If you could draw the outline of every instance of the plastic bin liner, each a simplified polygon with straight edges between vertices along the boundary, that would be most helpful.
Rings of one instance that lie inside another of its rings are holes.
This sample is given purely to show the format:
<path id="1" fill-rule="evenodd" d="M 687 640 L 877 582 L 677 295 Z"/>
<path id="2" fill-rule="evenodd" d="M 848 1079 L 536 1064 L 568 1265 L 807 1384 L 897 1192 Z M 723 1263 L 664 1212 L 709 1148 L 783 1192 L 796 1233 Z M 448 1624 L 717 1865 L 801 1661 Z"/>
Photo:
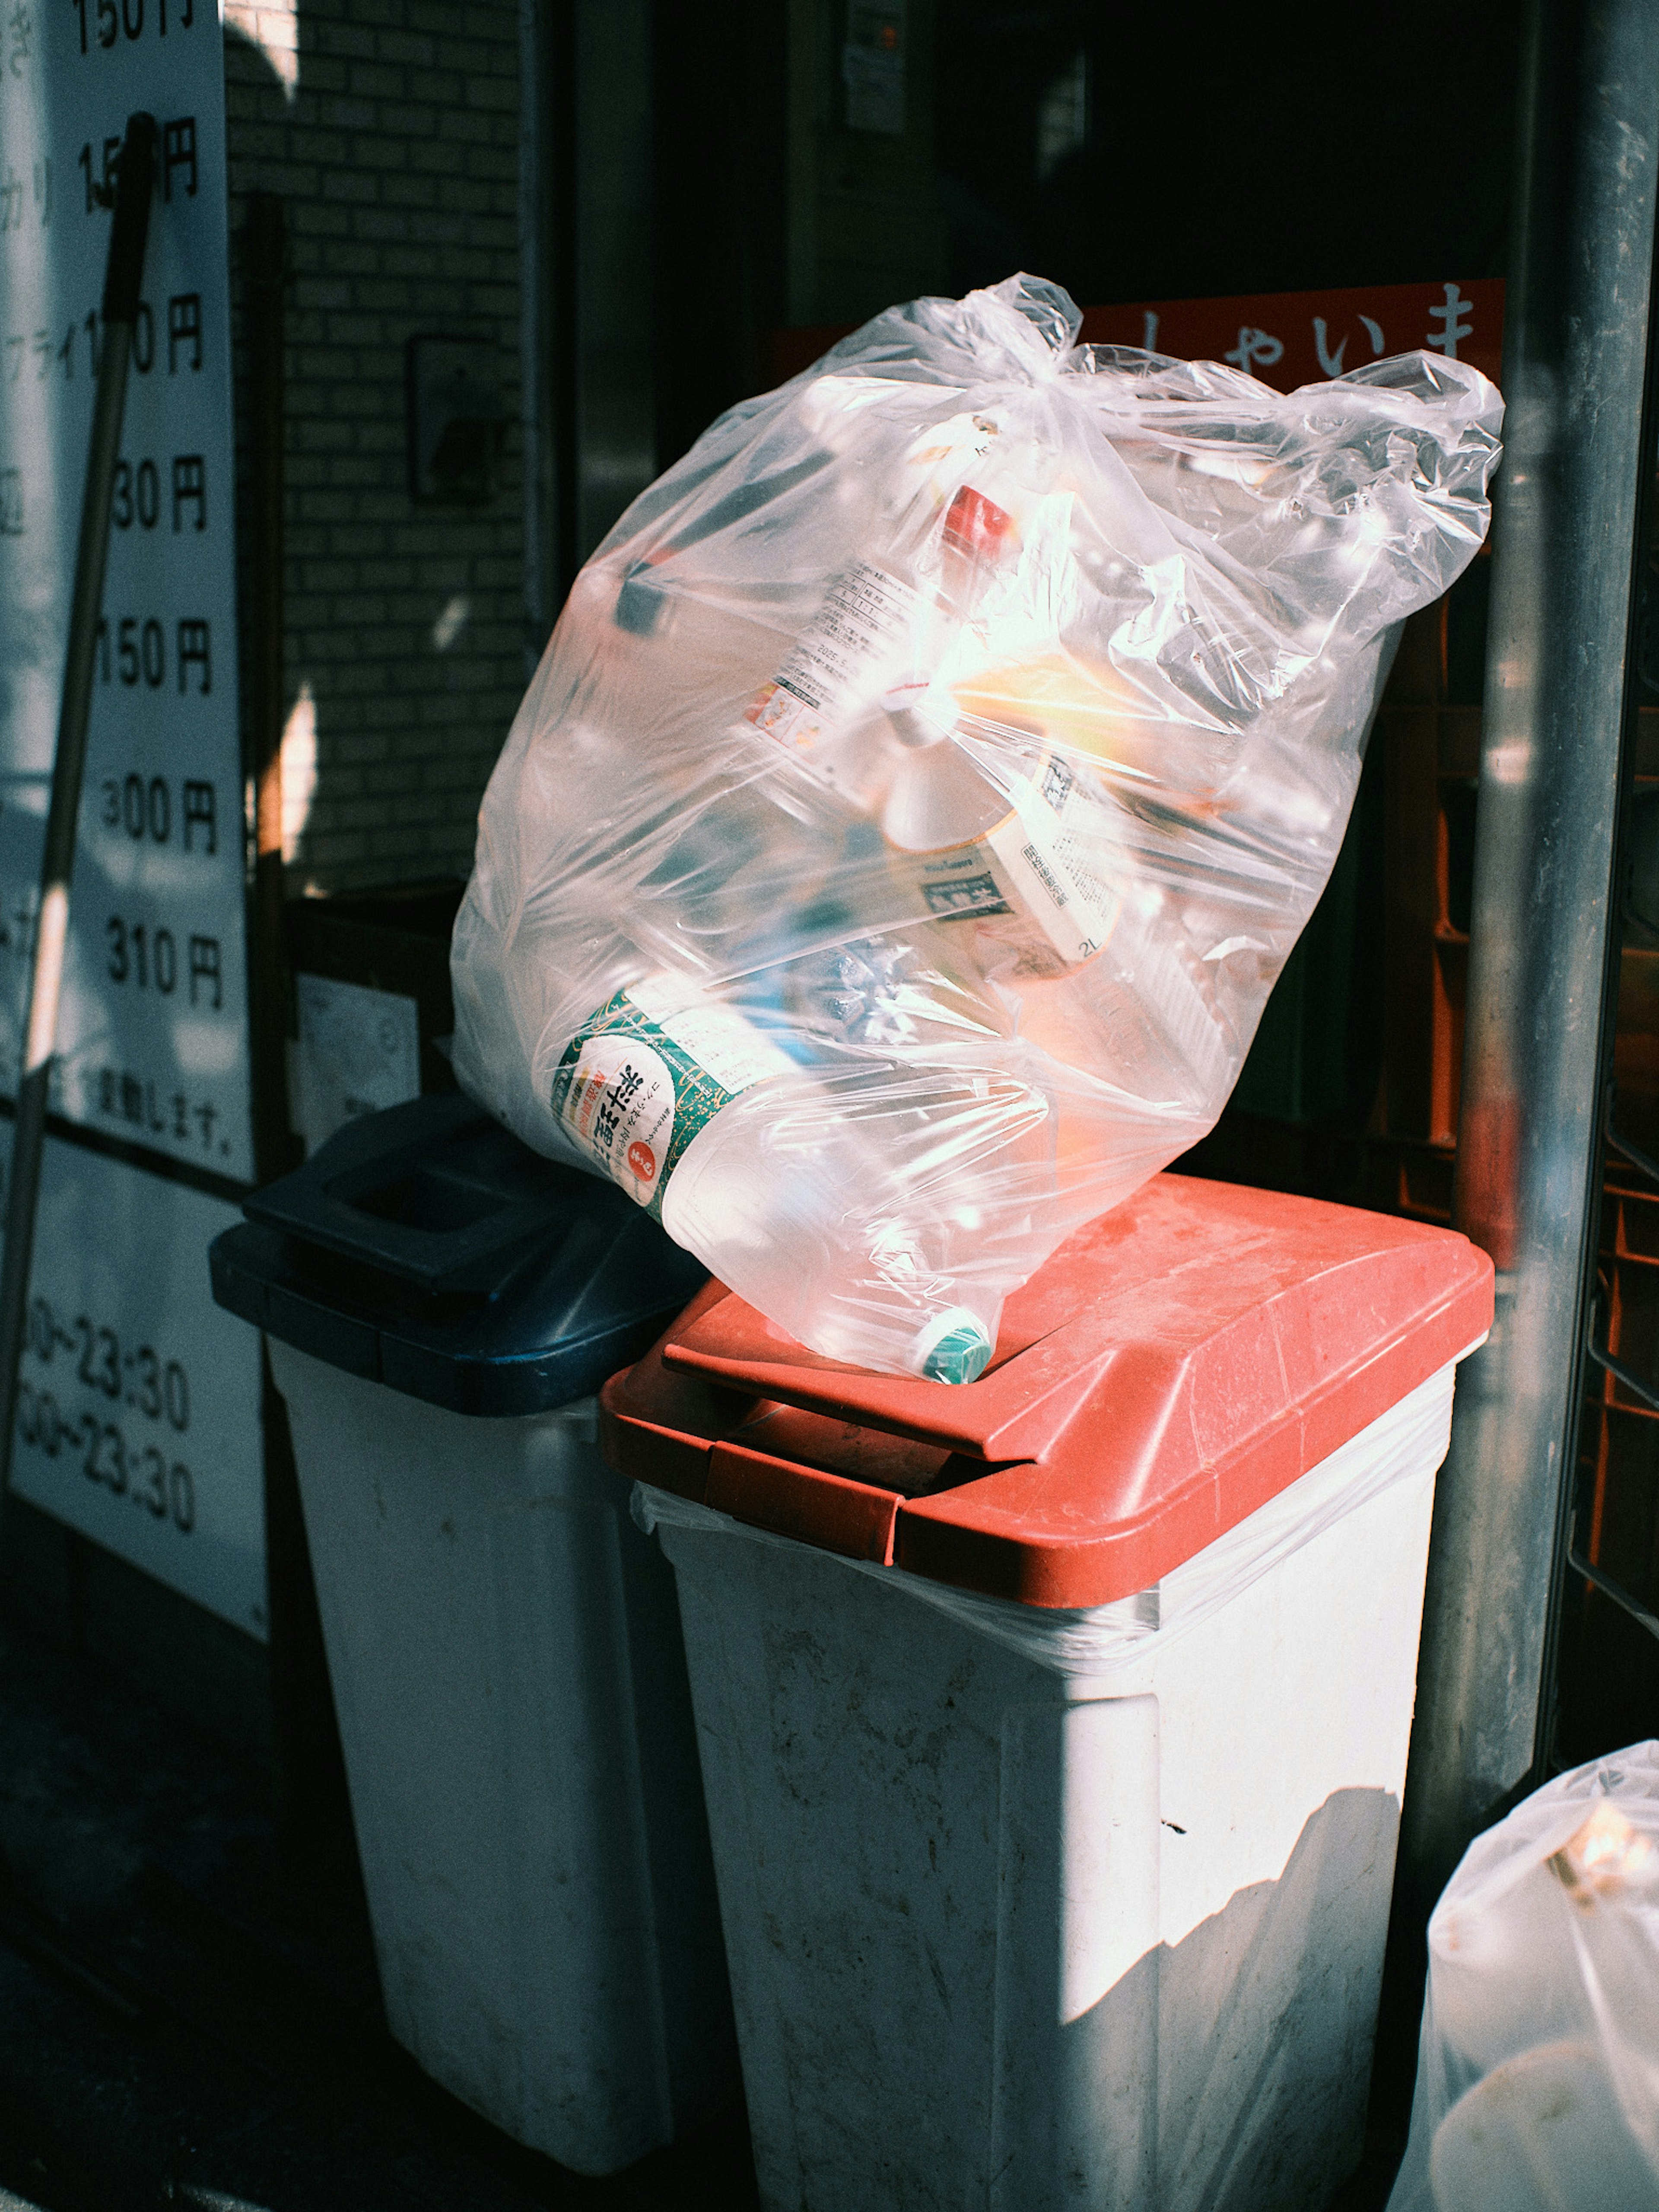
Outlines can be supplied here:
<path id="1" fill-rule="evenodd" d="M 959 301 L 921 300 L 882 314 L 781 390 L 735 407 L 632 506 L 580 574 L 490 782 L 453 948 L 458 1078 L 534 1147 L 612 1178 L 746 1301 L 817 1352 L 890 1371 L 969 1382 L 989 1358 L 1003 1300 L 1073 1229 L 1117 1203 L 1211 1127 L 1240 1068 L 1269 990 L 1330 873 L 1356 788 L 1365 733 L 1399 622 L 1445 590 L 1482 541 L 1502 404 L 1475 369 L 1427 353 L 1384 360 L 1285 397 L 1224 366 L 1077 344 L 1078 311 L 1054 286 L 1022 276 Z"/>
<path id="2" fill-rule="evenodd" d="M 1429 1978 L 1409 2147 L 1388 2209 L 1391 2212 L 1656 2212 L 1659 2192 L 1659 1741 L 1646 1741 L 1553 1780 L 1471 1845 L 1436 1908 L 1429 1927 Z"/>
<path id="3" fill-rule="evenodd" d="M 1273 1499 L 1145 1591 L 1097 1607 L 1042 1608 L 952 1588 L 897 1567 L 845 1558 L 842 1562 L 854 1573 L 875 1578 L 1071 1681 L 1093 1680 L 1126 1663 L 1149 1657 L 1203 1622 L 1334 1523 L 1403 1480 L 1420 1480 L 1425 1468 L 1438 1468 L 1447 1448 L 1456 1362 L 1451 1362 Z M 734 1522 L 716 1510 L 638 1482 L 632 1492 L 632 1517 L 647 1534 L 662 1523 L 707 1529 L 738 1526 L 749 1540 L 795 1548 L 794 1540 Z"/>

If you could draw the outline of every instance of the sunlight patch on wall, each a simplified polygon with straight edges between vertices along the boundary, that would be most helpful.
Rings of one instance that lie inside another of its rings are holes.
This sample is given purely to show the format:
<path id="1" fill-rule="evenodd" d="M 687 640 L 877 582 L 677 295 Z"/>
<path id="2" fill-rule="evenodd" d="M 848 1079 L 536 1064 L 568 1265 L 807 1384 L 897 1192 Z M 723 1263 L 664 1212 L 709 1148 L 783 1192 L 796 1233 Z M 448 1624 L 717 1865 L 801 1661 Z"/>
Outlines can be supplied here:
<path id="1" fill-rule="evenodd" d="M 293 864 L 309 817 L 317 785 L 317 749 L 315 704 L 308 679 L 303 683 L 284 726 L 280 754 L 283 801 L 282 854 L 285 866 Z"/>
<path id="2" fill-rule="evenodd" d="M 238 33 L 258 49 L 282 84 L 287 101 L 292 105 L 297 92 L 299 79 L 298 29 L 298 0 L 223 0 L 223 19 L 226 27 Z"/>

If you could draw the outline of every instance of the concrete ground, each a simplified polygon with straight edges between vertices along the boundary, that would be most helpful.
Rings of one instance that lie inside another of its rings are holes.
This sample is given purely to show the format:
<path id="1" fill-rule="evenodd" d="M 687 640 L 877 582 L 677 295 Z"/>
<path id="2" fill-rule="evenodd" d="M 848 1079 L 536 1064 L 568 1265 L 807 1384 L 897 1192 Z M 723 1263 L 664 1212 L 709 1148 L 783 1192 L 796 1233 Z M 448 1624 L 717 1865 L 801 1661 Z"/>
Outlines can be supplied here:
<path id="1" fill-rule="evenodd" d="M 0 2212 L 563 2212 L 566 2207 L 630 2212 L 745 2212 L 757 2203 L 742 2112 L 607 2182 L 586 2181 L 513 2145 L 428 2082 L 386 2036 L 359 1898 L 337 1883 L 298 1882 L 283 1872 L 258 1780 L 146 1702 L 139 1687 L 34 1650 L 0 1646 Z M 1334 2198 L 1331 2212 L 1381 2212 L 1401 2143 L 1387 2130 L 1376 2132 L 1364 2169 Z"/>

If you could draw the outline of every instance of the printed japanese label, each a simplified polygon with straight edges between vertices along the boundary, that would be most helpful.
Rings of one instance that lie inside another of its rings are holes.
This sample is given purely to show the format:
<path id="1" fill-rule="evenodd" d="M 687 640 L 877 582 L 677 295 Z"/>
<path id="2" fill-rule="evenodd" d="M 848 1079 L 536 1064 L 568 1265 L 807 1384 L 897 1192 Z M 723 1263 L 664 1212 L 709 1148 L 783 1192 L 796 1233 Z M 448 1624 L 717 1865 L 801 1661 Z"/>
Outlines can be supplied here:
<path id="1" fill-rule="evenodd" d="M 553 1079 L 551 1103 L 565 1128 L 596 1165 L 659 1220 L 666 1183 L 690 1144 L 722 1108 L 762 1080 L 793 1068 L 788 1057 L 738 1011 L 708 998 L 677 977 L 654 975 L 617 993 L 592 1015 L 567 1048 Z"/>
<path id="2" fill-rule="evenodd" d="M 820 611 L 790 653 L 773 682 L 763 689 L 747 713 L 757 727 L 792 750 L 809 754 L 862 704 L 880 696 L 914 633 L 924 602 L 915 589 L 870 563 L 860 562 L 835 579 Z"/>
<path id="3" fill-rule="evenodd" d="M 995 931 L 1024 952 L 1024 971 L 1036 975 L 1051 975 L 1088 960 L 1105 943 L 1116 921 L 1121 901 L 1098 878 L 1077 825 L 1082 813 L 1073 772 L 1057 757 L 1045 763 L 1037 778 L 1020 790 L 1010 814 L 977 840 L 914 858 L 918 884 L 929 912 L 940 920 L 1010 918 L 1015 927 Z"/>

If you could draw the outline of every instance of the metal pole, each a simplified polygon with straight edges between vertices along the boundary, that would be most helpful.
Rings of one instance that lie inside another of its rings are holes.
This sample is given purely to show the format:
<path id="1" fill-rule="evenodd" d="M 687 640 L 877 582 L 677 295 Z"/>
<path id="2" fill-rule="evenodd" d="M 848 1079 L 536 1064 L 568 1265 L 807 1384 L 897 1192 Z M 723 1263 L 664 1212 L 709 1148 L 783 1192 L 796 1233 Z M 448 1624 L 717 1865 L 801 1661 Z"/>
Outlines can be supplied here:
<path id="1" fill-rule="evenodd" d="M 63 693 L 43 855 L 35 948 L 26 1013 L 0 1287 L 0 1498 L 9 1480 L 40 1176 L 68 927 L 70 897 L 111 517 L 111 505 L 149 216 L 156 137 L 155 118 L 142 112 L 130 117 L 120 159 L 102 305 L 102 336 L 69 629 Z"/>
<path id="2" fill-rule="evenodd" d="M 1609 1036 L 1614 839 L 1626 732 L 1630 721 L 1642 477 L 1650 446 L 1645 405 L 1659 146 L 1659 9 L 1651 0 L 1534 0 L 1528 12 L 1518 126 L 1517 198 L 1505 319 L 1506 450 L 1498 495 L 1455 1220 L 1495 1259 L 1498 1312 L 1490 1341 L 1461 1371 L 1449 1454 L 1437 1498 L 1401 1849 L 1401 1903 L 1425 1912 L 1470 1840 L 1534 1775 L 1580 1397 L 1585 1287 L 1597 1222 L 1600 1109 Z"/>

